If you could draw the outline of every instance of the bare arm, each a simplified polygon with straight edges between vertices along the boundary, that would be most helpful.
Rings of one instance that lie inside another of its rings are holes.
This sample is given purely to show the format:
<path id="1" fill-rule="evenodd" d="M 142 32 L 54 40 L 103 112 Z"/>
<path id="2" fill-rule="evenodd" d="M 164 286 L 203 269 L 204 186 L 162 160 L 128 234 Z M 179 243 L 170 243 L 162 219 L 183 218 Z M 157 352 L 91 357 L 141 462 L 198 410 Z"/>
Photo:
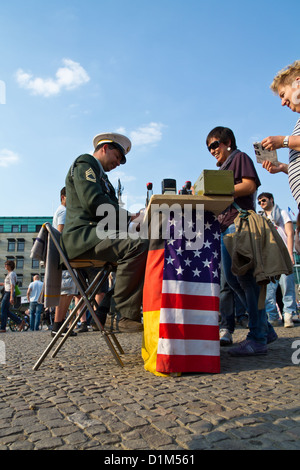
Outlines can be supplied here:
<path id="1" fill-rule="evenodd" d="M 15 288 L 15 284 L 11 283 L 10 296 L 10 302 L 12 306 L 14 303 L 14 296 Z"/>
<path id="2" fill-rule="evenodd" d="M 268 150 L 275 150 L 281 148 L 283 148 L 283 141 L 285 137 L 286 136 L 269 136 L 261 141 L 262 146 Z M 288 146 L 287 148 L 295 150 L 300 151 L 300 136 L 289 136 Z"/>
<path id="3" fill-rule="evenodd" d="M 287 246 L 293 265 L 294 263 L 293 249 L 294 241 L 294 231 L 292 222 L 287 222 L 284 227 L 287 237 Z"/>
<path id="4" fill-rule="evenodd" d="M 269 173 L 273 174 L 281 172 L 288 174 L 288 164 L 284 163 L 278 162 L 278 165 L 276 165 L 269 161 L 265 161 L 262 163 L 262 167 L 268 171 L 269 171 Z"/>
<path id="5" fill-rule="evenodd" d="M 234 198 L 250 195 L 255 193 L 256 189 L 256 185 L 254 179 L 248 178 L 242 178 L 242 182 L 234 185 Z"/>
<path id="6" fill-rule="evenodd" d="M 298 255 L 299 253 L 300 255 L 300 243 L 299 234 L 300 228 L 297 227 L 296 229 L 295 236 L 295 249 Z"/>
<path id="7" fill-rule="evenodd" d="M 29 302 L 30 300 L 30 296 L 31 290 L 32 289 L 28 288 L 27 293 L 27 298 Z"/>

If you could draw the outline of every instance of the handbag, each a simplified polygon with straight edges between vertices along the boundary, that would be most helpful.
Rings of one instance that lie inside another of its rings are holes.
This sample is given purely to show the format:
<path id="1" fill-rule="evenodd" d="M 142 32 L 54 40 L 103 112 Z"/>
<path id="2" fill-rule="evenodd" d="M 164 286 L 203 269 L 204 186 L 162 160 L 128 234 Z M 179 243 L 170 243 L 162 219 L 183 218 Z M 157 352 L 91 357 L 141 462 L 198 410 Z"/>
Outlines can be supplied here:
<path id="1" fill-rule="evenodd" d="M 21 292 L 17 284 L 15 286 L 15 295 L 18 296 L 16 297 L 21 296 Z"/>

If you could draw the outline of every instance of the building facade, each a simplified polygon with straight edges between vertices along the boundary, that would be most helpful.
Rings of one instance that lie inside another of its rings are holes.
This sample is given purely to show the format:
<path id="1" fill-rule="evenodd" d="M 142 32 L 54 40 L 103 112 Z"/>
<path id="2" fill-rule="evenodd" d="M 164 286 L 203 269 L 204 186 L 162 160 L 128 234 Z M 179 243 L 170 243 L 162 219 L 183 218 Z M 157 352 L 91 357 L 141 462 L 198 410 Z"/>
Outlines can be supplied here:
<path id="1" fill-rule="evenodd" d="M 15 271 L 17 275 L 19 285 L 22 295 L 26 295 L 27 289 L 35 274 L 39 274 L 42 282 L 44 278 L 44 267 L 42 263 L 30 257 L 31 249 L 41 227 L 43 223 L 48 222 L 52 224 L 53 217 L 0 217 L 0 283 L 4 280 L 6 273 L 4 266 L 5 261 L 9 260 L 13 260 L 16 266 Z M 300 255 L 295 253 L 295 263 L 294 268 L 297 297 L 299 297 L 300 283 Z M 296 223 L 293 221 L 295 229 Z"/>
<path id="2" fill-rule="evenodd" d="M 43 223 L 48 222 L 52 223 L 52 217 L 0 217 L 0 278 L 2 283 L 7 272 L 4 267 L 4 263 L 8 260 L 13 260 L 16 266 L 15 271 L 17 275 L 18 282 L 22 295 L 26 295 L 27 289 L 35 274 L 39 274 L 42 281 L 44 277 L 44 266 L 37 260 L 30 257 L 32 247 L 34 242 Z"/>

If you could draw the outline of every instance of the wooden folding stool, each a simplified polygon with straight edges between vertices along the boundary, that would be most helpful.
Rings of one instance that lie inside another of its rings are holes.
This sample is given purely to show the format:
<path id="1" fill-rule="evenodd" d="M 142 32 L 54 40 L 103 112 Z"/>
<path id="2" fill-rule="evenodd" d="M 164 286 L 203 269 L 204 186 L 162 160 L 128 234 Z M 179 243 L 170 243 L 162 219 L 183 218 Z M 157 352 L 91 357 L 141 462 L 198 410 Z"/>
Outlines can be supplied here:
<path id="1" fill-rule="evenodd" d="M 94 310 L 93 305 L 97 305 L 95 297 L 111 272 L 115 270 L 116 266 L 112 263 L 98 260 L 92 260 L 78 259 L 68 260 L 58 241 L 53 233 L 51 224 L 45 222 L 44 226 L 48 232 L 63 262 L 64 268 L 67 269 L 75 284 L 81 297 L 79 301 L 72 310 L 65 320 L 63 324 L 36 363 L 32 370 L 37 370 L 55 345 L 61 338 L 60 342 L 52 354 L 52 357 L 55 357 L 75 327 L 77 323 L 86 311 L 89 311 L 100 333 L 104 338 L 116 361 L 119 366 L 123 367 L 123 363 L 119 354 L 125 354 L 115 335 L 112 331 L 105 330 L 99 320 Z M 98 273 L 90 284 L 87 283 L 84 275 L 82 274 L 81 269 L 92 267 L 99 269 Z M 70 325 L 65 335 L 62 336 L 68 325 Z M 76 313 L 81 309 L 79 315 Z"/>

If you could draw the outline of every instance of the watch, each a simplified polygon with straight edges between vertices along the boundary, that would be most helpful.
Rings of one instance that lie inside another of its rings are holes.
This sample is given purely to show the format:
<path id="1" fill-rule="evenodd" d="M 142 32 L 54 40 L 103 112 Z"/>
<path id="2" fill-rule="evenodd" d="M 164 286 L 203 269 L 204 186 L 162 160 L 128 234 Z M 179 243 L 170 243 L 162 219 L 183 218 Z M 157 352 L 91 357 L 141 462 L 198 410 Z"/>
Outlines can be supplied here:
<path id="1" fill-rule="evenodd" d="M 283 147 L 286 148 L 288 147 L 289 140 L 289 136 L 286 136 L 283 141 Z"/>

